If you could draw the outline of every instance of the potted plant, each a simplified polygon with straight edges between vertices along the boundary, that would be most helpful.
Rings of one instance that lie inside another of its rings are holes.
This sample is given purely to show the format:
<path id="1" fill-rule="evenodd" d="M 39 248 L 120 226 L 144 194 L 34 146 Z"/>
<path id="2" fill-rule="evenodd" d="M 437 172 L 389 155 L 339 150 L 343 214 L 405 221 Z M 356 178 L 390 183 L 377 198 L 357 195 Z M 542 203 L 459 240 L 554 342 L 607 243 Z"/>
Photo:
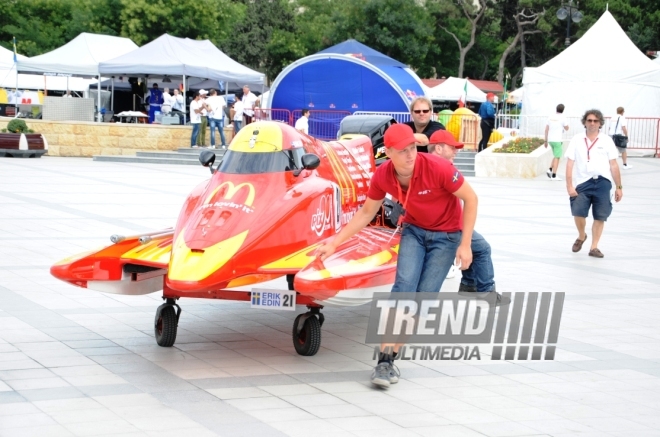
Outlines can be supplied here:
<path id="1" fill-rule="evenodd" d="M 543 147 L 544 142 L 543 138 L 527 137 L 507 137 L 497 142 L 477 155 L 475 159 L 475 176 L 480 177 L 521 178 L 534 178 L 545 173 L 552 159 L 551 149 Z"/>
<path id="2" fill-rule="evenodd" d="M 45 137 L 41 134 L 35 134 L 33 130 L 29 129 L 24 120 L 18 119 L 12 119 L 7 125 L 5 129 L 0 130 L 0 157 L 40 157 L 47 152 L 48 147 Z"/>

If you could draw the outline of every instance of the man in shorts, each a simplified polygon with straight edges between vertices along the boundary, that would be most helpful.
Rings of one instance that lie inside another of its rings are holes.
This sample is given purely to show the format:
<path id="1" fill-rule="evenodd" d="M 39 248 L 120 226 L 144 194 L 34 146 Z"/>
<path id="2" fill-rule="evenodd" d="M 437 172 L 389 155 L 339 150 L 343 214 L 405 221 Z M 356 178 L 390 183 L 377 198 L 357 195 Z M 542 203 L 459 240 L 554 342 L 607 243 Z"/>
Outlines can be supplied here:
<path id="1" fill-rule="evenodd" d="M 594 218 L 592 229 L 592 240 L 589 256 L 600 258 L 604 257 L 603 253 L 597 247 L 603 231 L 605 222 L 612 212 L 611 194 L 612 184 L 616 186 L 614 198 L 617 203 L 622 199 L 621 175 L 617 161 L 618 153 L 612 139 L 600 130 L 604 123 L 602 112 L 596 109 L 587 110 L 582 119 L 582 124 L 586 127 L 585 132 L 575 135 L 569 144 L 565 156 L 568 160 L 566 167 L 566 185 L 570 201 L 572 214 L 579 234 L 572 248 L 572 252 L 579 252 L 587 238 L 585 230 L 587 218 L 590 207 Z"/>
<path id="2" fill-rule="evenodd" d="M 563 136 L 563 132 L 568 130 L 569 126 L 563 114 L 565 107 L 562 103 L 556 106 L 556 114 L 555 114 L 549 118 L 545 128 L 545 149 L 549 144 L 552 148 L 553 154 L 553 160 L 550 168 L 546 173 L 551 180 L 560 181 L 562 180 L 556 174 L 560 159 L 562 155 Z"/>

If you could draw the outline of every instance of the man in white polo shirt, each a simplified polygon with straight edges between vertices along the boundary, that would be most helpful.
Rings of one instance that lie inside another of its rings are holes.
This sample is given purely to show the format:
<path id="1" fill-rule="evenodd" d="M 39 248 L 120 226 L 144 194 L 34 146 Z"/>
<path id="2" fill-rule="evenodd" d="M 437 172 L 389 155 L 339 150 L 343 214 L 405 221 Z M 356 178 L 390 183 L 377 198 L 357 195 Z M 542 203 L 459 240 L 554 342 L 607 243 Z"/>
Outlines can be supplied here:
<path id="1" fill-rule="evenodd" d="M 582 123 L 585 127 L 585 132 L 575 135 L 572 139 L 565 154 L 567 159 L 566 174 L 566 185 L 570 200 L 571 209 L 579 235 L 572 247 L 573 252 L 579 252 L 587 238 L 585 230 L 588 213 L 591 208 L 594 219 L 592 230 L 592 240 L 589 256 L 603 258 L 603 254 L 598 248 L 598 244 L 603 231 L 605 222 L 612 212 L 611 194 L 612 182 L 616 186 L 614 198 L 617 203 L 622 199 L 621 175 L 617 161 L 618 153 L 612 139 L 600 130 L 604 123 L 604 119 L 601 111 L 594 109 L 586 111 L 582 119 Z"/>
<path id="2" fill-rule="evenodd" d="M 243 88 L 243 94 L 242 98 L 243 108 L 244 126 L 248 124 L 252 123 L 254 115 L 254 110 L 256 103 L 257 99 L 256 95 L 251 92 L 249 86 L 246 84 Z"/>

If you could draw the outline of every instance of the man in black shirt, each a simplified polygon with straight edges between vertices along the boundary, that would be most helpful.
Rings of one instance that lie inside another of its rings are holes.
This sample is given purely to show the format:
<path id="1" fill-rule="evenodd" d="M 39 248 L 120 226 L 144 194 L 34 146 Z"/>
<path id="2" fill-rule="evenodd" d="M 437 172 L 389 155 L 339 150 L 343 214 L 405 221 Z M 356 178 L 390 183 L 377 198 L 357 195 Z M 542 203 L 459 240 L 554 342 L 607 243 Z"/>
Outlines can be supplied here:
<path id="1" fill-rule="evenodd" d="M 427 147 L 431 135 L 438 130 L 444 130 L 445 128 L 440 122 L 430 120 L 433 114 L 433 108 L 432 103 L 427 97 L 417 97 L 412 102 L 410 106 L 411 117 L 413 121 L 405 123 L 407 125 L 411 127 L 418 142 L 417 149 L 418 152 L 428 152 Z"/>

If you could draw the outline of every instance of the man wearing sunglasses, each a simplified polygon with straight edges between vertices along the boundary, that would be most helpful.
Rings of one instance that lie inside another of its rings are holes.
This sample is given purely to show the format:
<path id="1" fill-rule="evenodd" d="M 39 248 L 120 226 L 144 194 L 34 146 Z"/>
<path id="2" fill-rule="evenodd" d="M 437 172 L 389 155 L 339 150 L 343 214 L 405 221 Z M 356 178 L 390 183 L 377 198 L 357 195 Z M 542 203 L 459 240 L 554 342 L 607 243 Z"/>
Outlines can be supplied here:
<path id="1" fill-rule="evenodd" d="M 604 258 L 603 254 L 597 247 L 603 231 L 605 222 L 612 212 L 611 194 L 612 182 L 616 187 L 614 198 L 617 203 L 622 199 L 622 188 L 620 171 L 617 161 L 618 153 L 613 141 L 608 135 L 601 133 L 600 129 L 604 123 L 602 112 L 595 109 L 587 110 L 582 119 L 582 123 L 585 127 L 585 132 L 574 136 L 569 144 L 565 156 L 568 160 L 566 168 L 566 181 L 572 213 L 579 235 L 572 247 L 572 252 L 579 252 L 587 238 L 585 230 L 586 224 L 586 218 L 591 207 L 594 220 L 592 228 L 592 237 L 591 248 L 588 255 L 597 258 Z"/>
<path id="2" fill-rule="evenodd" d="M 425 97 L 417 97 L 411 102 L 410 109 L 412 121 L 405 123 L 407 125 L 412 128 L 415 137 L 418 143 L 417 148 L 417 152 L 427 152 L 427 146 L 429 143 L 429 139 L 433 133 L 439 130 L 444 130 L 445 128 L 441 123 L 431 120 L 433 107 L 431 101 Z"/>

